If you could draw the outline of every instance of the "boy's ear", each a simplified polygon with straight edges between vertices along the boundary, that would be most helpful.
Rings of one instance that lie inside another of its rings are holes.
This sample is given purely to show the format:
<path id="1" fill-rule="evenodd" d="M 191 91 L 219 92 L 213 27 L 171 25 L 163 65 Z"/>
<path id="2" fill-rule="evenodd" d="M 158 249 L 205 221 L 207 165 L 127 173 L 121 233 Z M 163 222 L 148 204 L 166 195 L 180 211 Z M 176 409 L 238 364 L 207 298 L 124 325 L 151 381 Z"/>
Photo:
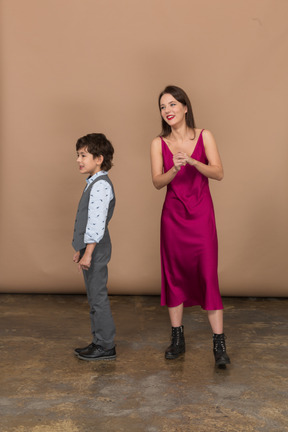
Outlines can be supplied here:
<path id="1" fill-rule="evenodd" d="M 104 159 L 103 155 L 99 155 L 101 156 L 96 156 L 96 158 L 95 158 L 98 164 L 101 166 L 104 160 Z"/>

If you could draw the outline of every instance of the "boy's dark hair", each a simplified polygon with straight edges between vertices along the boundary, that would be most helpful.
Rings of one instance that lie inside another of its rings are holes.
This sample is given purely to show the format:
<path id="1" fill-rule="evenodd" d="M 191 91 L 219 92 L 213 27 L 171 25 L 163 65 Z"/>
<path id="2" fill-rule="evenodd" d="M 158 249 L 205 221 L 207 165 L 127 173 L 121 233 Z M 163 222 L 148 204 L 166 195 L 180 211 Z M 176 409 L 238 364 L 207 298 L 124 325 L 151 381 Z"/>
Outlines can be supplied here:
<path id="1" fill-rule="evenodd" d="M 161 99 L 164 94 L 168 94 L 172 95 L 175 99 L 183 105 L 187 107 L 187 112 L 185 116 L 186 123 L 189 128 L 193 129 L 196 127 L 194 119 L 192 107 L 189 98 L 183 89 L 177 86 L 169 85 L 161 92 L 158 98 L 158 106 L 161 113 L 161 108 L 160 103 Z M 165 120 L 161 116 L 162 128 L 161 136 L 166 137 L 171 133 L 171 128 L 169 124 L 167 124 Z"/>
<path id="2" fill-rule="evenodd" d="M 76 146 L 76 152 L 83 148 L 85 148 L 88 152 L 92 154 L 94 158 L 98 156 L 103 156 L 103 161 L 101 167 L 102 170 L 109 171 L 113 165 L 112 163 L 114 151 L 114 149 L 111 143 L 104 134 L 98 133 L 92 133 L 78 139 Z"/>

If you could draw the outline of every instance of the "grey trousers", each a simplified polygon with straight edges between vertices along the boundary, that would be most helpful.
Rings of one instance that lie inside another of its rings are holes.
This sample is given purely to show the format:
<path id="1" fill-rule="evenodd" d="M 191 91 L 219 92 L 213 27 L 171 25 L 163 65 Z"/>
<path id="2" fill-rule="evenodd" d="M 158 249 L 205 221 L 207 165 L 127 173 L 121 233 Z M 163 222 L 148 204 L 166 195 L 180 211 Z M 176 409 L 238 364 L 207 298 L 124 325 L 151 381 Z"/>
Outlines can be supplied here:
<path id="1" fill-rule="evenodd" d="M 91 265 L 89 270 L 83 270 L 83 274 L 86 288 L 88 301 L 90 308 L 90 312 L 91 330 L 93 338 L 93 343 L 100 345 L 105 349 L 110 349 L 114 347 L 115 327 L 113 318 L 111 312 L 107 289 L 108 270 L 107 265 L 111 257 L 111 242 L 105 242 L 104 244 L 100 243 L 96 245 L 92 255 Z M 85 250 L 81 250 L 81 254 L 82 256 Z"/>

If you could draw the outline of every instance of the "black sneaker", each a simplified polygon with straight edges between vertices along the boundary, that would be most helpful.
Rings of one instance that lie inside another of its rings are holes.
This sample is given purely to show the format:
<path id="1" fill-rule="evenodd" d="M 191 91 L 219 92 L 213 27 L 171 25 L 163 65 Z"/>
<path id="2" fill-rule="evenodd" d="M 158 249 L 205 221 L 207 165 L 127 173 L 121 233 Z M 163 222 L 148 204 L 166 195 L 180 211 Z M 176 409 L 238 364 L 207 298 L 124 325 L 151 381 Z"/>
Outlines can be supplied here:
<path id="1" fill-rule="evenodd" d="M 87 350 L 92 348 L 97 346 L 93 343 L 92 343 L 87 346 L 83 348 L 76 348 L 74 351 L 75 354 L 78 355 L 82 352 L 87 351 Z"/>
<path id="2" fill-rule="evenodd" d="M 78 358 L 84 360 L 90 361 L 97 360 L 111 360 L 116 358 L 116 351 L 115 347 L 114 347 L 110 349 L 105 349 L 99 345 L 97 345 L 93 344 L 93 346 L 86 350 L 78 354 Z"/>

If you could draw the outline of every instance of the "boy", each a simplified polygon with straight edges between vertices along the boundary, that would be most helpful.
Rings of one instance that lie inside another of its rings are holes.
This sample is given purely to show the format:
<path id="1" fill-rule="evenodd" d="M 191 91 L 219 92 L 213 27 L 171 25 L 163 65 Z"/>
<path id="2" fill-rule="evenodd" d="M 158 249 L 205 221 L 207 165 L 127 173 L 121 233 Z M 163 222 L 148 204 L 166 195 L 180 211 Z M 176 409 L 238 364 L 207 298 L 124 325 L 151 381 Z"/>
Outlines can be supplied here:
<path id="1" fill-rule="evenodd" d="M 93 339 L 91 344 L 83 348 L 75 348 L 75 354 L 82 360 L 93 360 L 112 359 L 116 358 L 116 353 L 114 341 L 115 333 L 115 328 L 110 306 L 107 290 L 108 271 L 107 266 L 111 256 L 111 243 L 108 228 L 108 224 L 113 214 L 115 203 L 115 198 L 113 186 L 107 174 L 112 165 L 114 149 L 112 145 L 103 134 L 93 133 L 78 139 L 76 145 L 77 157 L 80 173 L 90 175 L 86 180 L 87 184 L 80 200 L 76 217 L 74 231 L 74 236 L 72 244 L 76 252 L 73 257 L 73 261 L 78 264 L 79 271 L 82 269 L 85 283 L 90 311 L 91 328 Z"/>

